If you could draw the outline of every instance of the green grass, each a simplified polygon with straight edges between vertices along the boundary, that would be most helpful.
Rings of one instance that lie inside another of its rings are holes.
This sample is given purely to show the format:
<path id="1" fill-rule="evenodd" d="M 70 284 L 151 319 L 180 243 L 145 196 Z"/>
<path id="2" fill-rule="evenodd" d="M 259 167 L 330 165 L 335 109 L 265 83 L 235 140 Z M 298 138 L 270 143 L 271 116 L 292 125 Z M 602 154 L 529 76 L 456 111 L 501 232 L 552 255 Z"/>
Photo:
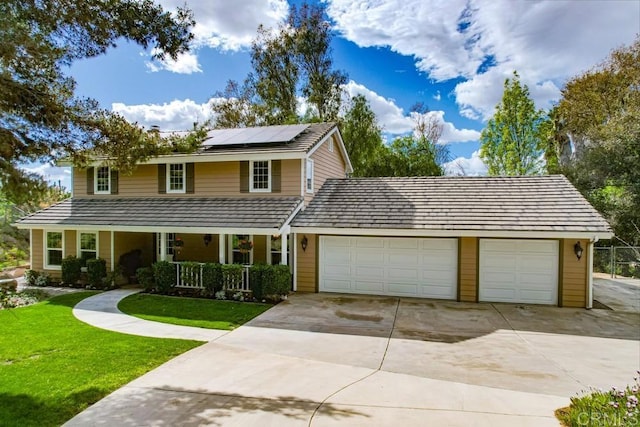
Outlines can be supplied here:
<path id="1" fill-rule="evenodd" d="M 166 323 L 212 329 L 232 330 L 248 321 L 272 307 L 271 305 L 265 304 L 178 297 L 143 294 L 134 294 L 124 299 L 119 303 L 118 308 L 125 313 L 144 319 Z"/>
<path id="2" fill-rule="evenodd" d="M 72 315 L 72 308 L 77 302 L 95 293 L 89 291 L 59 296 L 32 306 L 0 311 L 0 426 L 54 426 L 62 424 L 87 407 L 118 388 L 172 358 L 202 343 L 193 341 L 138 337 L 97 329 L 79 321 Z"/>

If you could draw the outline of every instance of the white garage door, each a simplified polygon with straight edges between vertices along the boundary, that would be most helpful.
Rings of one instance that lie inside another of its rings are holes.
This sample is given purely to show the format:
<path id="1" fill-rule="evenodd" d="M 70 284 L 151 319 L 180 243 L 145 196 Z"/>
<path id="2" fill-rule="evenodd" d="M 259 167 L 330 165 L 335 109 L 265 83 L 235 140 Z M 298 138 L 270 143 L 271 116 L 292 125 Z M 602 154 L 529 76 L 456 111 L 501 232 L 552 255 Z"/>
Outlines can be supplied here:
<path id="1" fill-rule="evenodd" d="M 558 284 L 558 241 L 552 240 L 516 240 L 482 239 L 480 243 L 479 296 L 479 301 L 543 304 L 557 304 Z"/>
<path id="2" fill-rule="evenodd" d="M 455 299 L 457 283 L 457 239 L 390 238 L 370 237 L 345 237 L 324 236 L 320 238 L 319 279 L 319 291 L 350 293 L 417 297 L 445 299 Z"/>

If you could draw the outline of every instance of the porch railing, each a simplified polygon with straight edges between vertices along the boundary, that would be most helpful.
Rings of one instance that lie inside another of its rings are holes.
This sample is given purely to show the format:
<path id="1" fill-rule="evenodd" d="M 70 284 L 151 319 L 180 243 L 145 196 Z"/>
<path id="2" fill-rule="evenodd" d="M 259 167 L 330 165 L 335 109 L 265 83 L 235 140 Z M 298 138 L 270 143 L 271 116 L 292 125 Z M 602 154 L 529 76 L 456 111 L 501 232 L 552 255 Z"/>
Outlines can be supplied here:
<path id="1" fill-rule="evenodd" d="M 203 281 L 203 269 L 204 263 L 189 263 L 188 266 L 180 262 L 172 262 L 176 267 L 175 279 L 176 287 L 194 289 L 200 289 L 204 288 Z M 223 290 L 233 290 L 250 291 L 250 286 L 249 277 L 250 265 L 243 265 L 242 275 L 240 280 L 234 280 L 230 277 L 223 277 Z"/>

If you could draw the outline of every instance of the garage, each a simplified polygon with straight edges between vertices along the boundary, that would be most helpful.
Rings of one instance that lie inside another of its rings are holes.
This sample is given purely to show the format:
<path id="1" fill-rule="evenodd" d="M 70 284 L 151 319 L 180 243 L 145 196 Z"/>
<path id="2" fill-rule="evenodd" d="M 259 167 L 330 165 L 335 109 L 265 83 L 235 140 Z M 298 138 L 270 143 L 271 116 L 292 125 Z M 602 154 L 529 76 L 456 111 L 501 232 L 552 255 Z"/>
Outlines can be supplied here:
<path id="1" fill-rule="evenodd" d="M 501 302 L 557 305 L 558 300 L 558 273 L 559 245 L 557 240 L 527 240 L 505 239 L 481 239 L 479 257 L 479 300 L 487 302 Z"/>
<path id="2" fill-rule="evenodd" d="M 319 291 L 324 292 L 334 292 L 445 299 L 455 299 L 457 292 L 457 239 L 443 238 L 356 237 L 342 236 L 321 236 L 319 244 Z"/>

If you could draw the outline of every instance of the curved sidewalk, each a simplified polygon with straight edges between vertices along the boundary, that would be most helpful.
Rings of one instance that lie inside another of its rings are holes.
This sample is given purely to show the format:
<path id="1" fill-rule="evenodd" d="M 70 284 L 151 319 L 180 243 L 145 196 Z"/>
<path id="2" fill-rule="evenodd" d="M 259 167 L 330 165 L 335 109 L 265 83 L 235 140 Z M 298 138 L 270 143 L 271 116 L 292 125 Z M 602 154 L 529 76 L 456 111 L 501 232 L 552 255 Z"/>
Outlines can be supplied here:
<path id="1" fill-rule="evenodd" d="M 228 333 L 230 331 L 209 329 L 168 324 L 145 320 L 125 314 L 117 308 L 119 302 L 128 296 L 141 291 L 137 289 L 119 289 L 95 295 L 79 302 L 73 309 L 73 313 L 76 318 L 86 323 L 99 328 L 122 333 L 148 337 L 181 339 L 201 341 L 211 341 Z"/>

